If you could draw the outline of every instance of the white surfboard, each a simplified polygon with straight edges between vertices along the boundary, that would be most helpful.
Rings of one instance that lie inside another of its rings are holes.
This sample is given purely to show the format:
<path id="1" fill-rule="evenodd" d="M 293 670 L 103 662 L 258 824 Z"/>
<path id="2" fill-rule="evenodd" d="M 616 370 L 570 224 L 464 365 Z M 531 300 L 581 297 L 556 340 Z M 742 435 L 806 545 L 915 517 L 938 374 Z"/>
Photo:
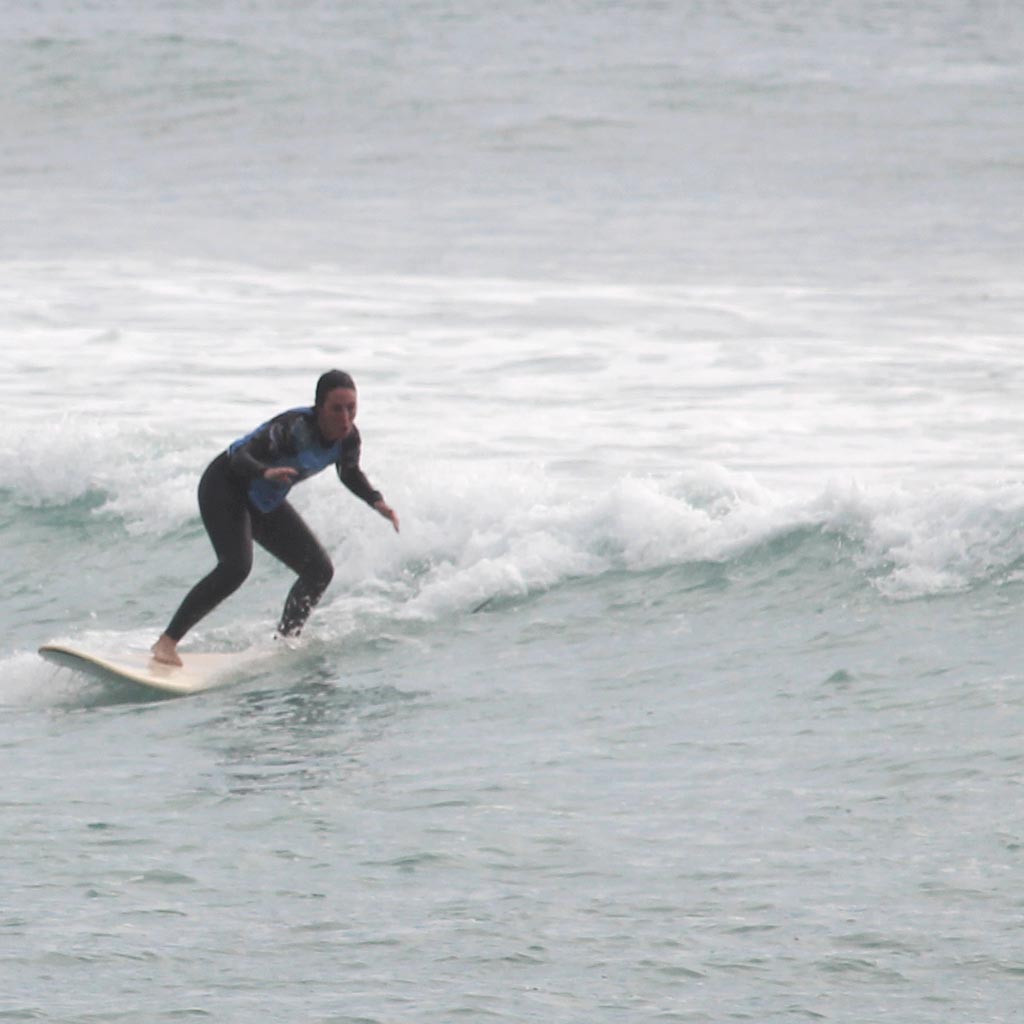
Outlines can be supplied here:
<path id="1" fill-rule="evenodd" d="M 46 644 L 39 648 L 39 654 L 49 661 L 87 674 L 102 681 L 125 681 L 166 693 L 182 695 L 195 693 L 209 688 L 235 675 L 248 660 L 245 654 L 233 653 L 180 653 L 183 663 L 181 667 L 167 665 L 156 661 L 148 651 L 127 651 L 116 654 L 99 653 L 61 644 Z"/>

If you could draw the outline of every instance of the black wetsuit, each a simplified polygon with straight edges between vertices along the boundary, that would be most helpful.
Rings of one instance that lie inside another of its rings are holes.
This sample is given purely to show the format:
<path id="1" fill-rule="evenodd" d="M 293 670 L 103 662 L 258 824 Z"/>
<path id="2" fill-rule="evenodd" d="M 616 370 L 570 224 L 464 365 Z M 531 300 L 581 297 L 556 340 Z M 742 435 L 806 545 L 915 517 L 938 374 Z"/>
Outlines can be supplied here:
<path id="1" fill-rule="evenodd" d="M 333 464 L 344 486 L 372 506 L 381 499 L 381 494 L 372 487 L 359 466 L 361 440 L 355 426 L 345 438 L 332 444 L 319 435 L 314 408 L 299 408 L 281 414 L 234 443 L 211 462 L 201 478 L 198 489 L 199 509 L 218 559 L 216 567 L 190 590 L 165 631 L 175 642 L 245 581 L 252 567 L 254 540 L 299 576 L 288 595 L 278 629 L 284 636 L 297 634 L 333 577 L 333 564 L 313 533 L 286 499 L 292 485 L 264 480 L 263 473 L 270 467 L 289 466 L 297 471 L 296 483 Z"/>

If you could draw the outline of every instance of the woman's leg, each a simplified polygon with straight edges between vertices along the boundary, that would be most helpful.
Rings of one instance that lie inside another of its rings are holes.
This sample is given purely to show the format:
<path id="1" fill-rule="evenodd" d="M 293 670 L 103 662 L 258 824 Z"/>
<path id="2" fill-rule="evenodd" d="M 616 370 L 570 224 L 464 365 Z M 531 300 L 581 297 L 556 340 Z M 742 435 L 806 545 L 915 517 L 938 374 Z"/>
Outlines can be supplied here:
<path id="1" fill-rule="evenodd" d="M 289 503 L 285 503 L 270 514 L 253 514 L 253 534 L 256 541 L 299 576 L 287 596 L 278 629 L 283 636 L 296 636 L 333 578 L 333 566 L 329 557 L 305 522 Z"/>
<path id="2" fill-rule="evenodd" d="M 251 570 L 253 554 L 251 516 L 243 489 L 228 473 L 226 456 L 222 455 L 212 462 L 201 479 L 198 490 L 200 512 L 217 557 L 217 564 L 211 572 L 196 584 L 186 596 L 164 633 L 176 644 L 196 624 L 242 584 Z"/>

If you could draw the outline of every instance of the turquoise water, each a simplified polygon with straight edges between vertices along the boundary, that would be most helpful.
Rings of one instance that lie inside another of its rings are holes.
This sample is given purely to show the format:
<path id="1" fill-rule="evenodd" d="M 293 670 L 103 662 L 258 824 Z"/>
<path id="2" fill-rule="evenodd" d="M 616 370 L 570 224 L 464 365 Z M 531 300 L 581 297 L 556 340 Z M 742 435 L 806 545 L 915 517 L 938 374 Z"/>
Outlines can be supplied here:
<path id="1" fill-rule="evenodd" d="M 0 954 L 0 1019 L 59 1021 L 688 1021 L 1016 1021 L 1020 1006 L 1021 722 L 1019 623 L 1024 557 L 1020 402 L 1019 156 L 1020 28 L 1002 5 L 559 5 L 498 11 L 461 3 L 346 10 L 251 3 L 211 8 L 48 6 L 7 11 L 5 119 L 14 143 L 0 171 L 7 232 L 0 242 L 0 393 L 8 417 L 0 441 L 0 766 L 5 778 Z M 42 662 L 40 642 L 146 647 L 212 558 L 194 503 L 199 473 L 218 450 L 278 410 L 308 402 L 317 374 L 337 365 L 358 379 L 364 470 L 403 517 L 400 536 L 324 474 L 295 491 L 295 503 L 335 558 L 336 578 L 295 650 L 270 640 L 290 578 L 260 552 L 248 584 L 189 635 L 182 650 L 267 650 L 254 671 L 195 698 L 155 701 Z"/>

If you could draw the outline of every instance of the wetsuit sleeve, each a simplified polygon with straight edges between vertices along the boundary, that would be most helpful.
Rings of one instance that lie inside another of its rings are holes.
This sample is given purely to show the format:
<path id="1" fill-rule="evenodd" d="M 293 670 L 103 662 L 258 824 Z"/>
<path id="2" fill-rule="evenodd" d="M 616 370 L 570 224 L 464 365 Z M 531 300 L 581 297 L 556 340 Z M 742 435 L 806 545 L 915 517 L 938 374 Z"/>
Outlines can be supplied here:
<path id="1" fill-rule="evenodd" d="M 287 425 L 281 417 L 268 423 L 230 453 L 230 466 L 233 473 L 240 478 L 248 480 L 262 477 L 265 471 L 273 465 L 273 460 L 285 453 L 288 439 Z"/>
<path id="2" fill-rule="evenodd" d="M 337 472 L 340 480 L 351 492 L 372 507 L 377 502 L 382 500 L 382 494 L 373 487 L 359 466 L 359 462 L 361 450 L 361 441 L 358 433 L 354 431 L 352 436 L 346 440 L 342 450 L 341 457 L 336 464 Z"/>
<path id="3" fill-rule="evenodd" d="M 240 447 L 230 454 L 230 467 L 233 474 L 238 477 L 247 480 L 262 477 L 268 466 L 255 458 L 248 449 L 248 445 Z"/>

